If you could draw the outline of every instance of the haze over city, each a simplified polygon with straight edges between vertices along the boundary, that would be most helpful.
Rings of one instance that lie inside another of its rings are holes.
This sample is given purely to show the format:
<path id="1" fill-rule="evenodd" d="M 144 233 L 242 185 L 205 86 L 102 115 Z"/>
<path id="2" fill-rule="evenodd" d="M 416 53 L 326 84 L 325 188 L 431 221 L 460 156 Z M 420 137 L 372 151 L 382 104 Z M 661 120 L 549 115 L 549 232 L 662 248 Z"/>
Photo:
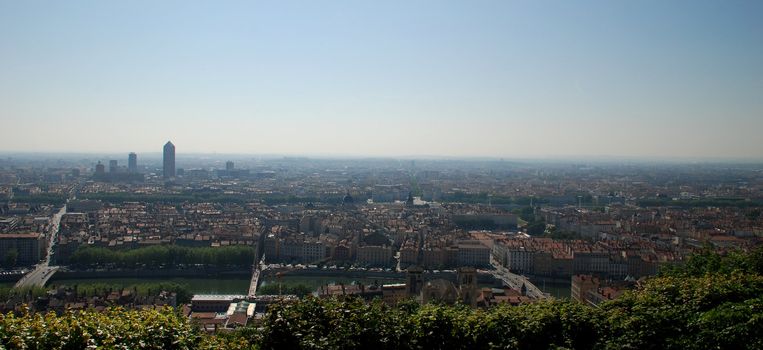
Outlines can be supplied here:
<path id="1" fill-rule="evenodd" d="M 201 2 L 172 1 L 86 2 L 82 1 L 48 2 L 7 1 L 0 3 L 0 118 L 5 132 L 0 140 L 1 152 L 159 152 L 163 143 L 171 139 L 182 153 L 290 154 L 348 156 L 560 157 L 589 156 L 724 158 L 763 159 L 763 103 L 763 3 L 752 1 L 633 2 L 405 1 L 364 2 L 348 1 L 312 2 L 277 1 Z"/>

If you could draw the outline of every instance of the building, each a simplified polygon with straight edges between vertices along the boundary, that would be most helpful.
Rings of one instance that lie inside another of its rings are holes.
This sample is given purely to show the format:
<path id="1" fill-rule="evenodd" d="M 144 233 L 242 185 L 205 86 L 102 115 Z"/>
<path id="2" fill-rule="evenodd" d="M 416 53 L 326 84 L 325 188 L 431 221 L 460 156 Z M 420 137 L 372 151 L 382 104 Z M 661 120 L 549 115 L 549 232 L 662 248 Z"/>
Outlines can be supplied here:
<path id="1" fill-rule="evenodd" d="M 490 248 L 483 245 L 478 241 L 467 240 L 469 241 L 462 241 L 458 244 L 457 261 L 457 266 L 462 267 L 485 267 L 490 265 Z"/>
<path id="2" fill-rule="evenodd" d="M 602 303 L 609 300 L 613 300 L 617 298 L 627 290 L 633 288 L 635 284 L 634 280 L 617 281 L 603 280 L 591 275 L 575 275 L 572 277 L 571 290 L 571 295 L 573 300 L 592 306 L 598 306 Z"/>
<path id="3" fill-rule="evenodd" d="M 507 287 L 499 289 L 493 288 L 482 288 L 479 293 L 476 303 L 476 307 L 485 307 L 485 308 L 499 304 L 508 304 L 514 306 L 516 306 L 533 302 L 533 299 L 527 296 L 521 295 L 521 292 Z"/>
<path id="4" fill-rule="evenodd" d="M 246 300 L 247 296 L 243 295 L 211 295 L 195 294 L 191 301 L 191 309 L 195 312 L 226 312 L 229 308 L 231 304 L 242 300 Z"/>
<path id="5" fill-rule="evenodd" d="M 459 298 L 461 303 L 475 307 L 478 295 L 477 290 L 477 276 L 476 269 L 472 267 L 460 267 L 457 271 L 458 286 L 459 292 Z"/>
<path id="6" fill-rule="evenodd" d="M 176 173 L 175 162 L 175 146 L 169 141 L 163 146 L 163 178 L 170 178 L 175 177 Z"/>
<path id="7" fill-rule="evenodd" d="M 133 152 L 134 153 L 129 153 L 128 158 L 128 171 L 132 173 L 137 172 L 137 154 Z"/>
<path id="8" fill-rule="evenodd" d="M 388 284 L 386 285 L 382 285 L 382 298 L 385 304 L 393 306 L 398 304 L 400 302 L 405 300 L 409 298 L 407 290 L 406 284 Z"/>
<path id="9" fill-rule="evenodd" d="M 506 260 L 509 265 L 505 265 L 512 271 L 518 273 L 532 273 L 533 267 L 535 251 L 524 246 L 515 246 L 508 249 L 507 250 Z"/>
<path id="10" fill-rule="evenodd" d="M 407 269 L 406 274 L 406 293 L 407 297 L 417 297 L 419 294 L 423 285 L 423 281 L 422 276 L 424 270 L 420 267 L 416 266 L 412 266 Z"/>
<path id="11" fill-rule="evenodd" d="M 256 304 L 251 302 L 245 301 L 238 301 L 230 304 L 228 309 L 226 313 L 227 319 L 225 326 L 227 328 L 235 328 L 242 327 L 246 326 L 250 319 L 254 316 L 255 312 Z"/>
<path id="12" fill-rule="evenodd" d="M 427 269 L 437 269 L 445 267 L 445 253 L 444 249 L 437 247 L 430 247 L 422 250 L 422 266 Z"/>
<path id="13" fill-rule="evenodd" d="M 393 252 L 392 248 L 389 246 L 366 245 L 358 247 L 357 252 L 357 262 L 360 264 L 370 266 L 388 266 L 392 262 Z"/>
<path id="14" fill-rule="evenodd" d="M 457 288 L 453 282 L 443 279 L 434 279 L 425 282 L 422 287 L 419 299 L 422 304 L 431 303 L 455 304 L 458 301 L 460 296 Z"/>
<path id="15" fill-rule="evenodd" d="M 573 275 L 571 285 L 571 295 L 572 299 L 578 301 L 582 303 L 586 303 L 585 297 L 589 291 L 597 289 L 601 283 L 597 277 L 589 275 Z"/>
<path id="16" fill-rule="evenodd" d="M 116 173 L 118 169 L 118 161 L 116 160 L 110 160 L 109 163 L 109 172 L 112 173 Z"/>
<path id="17" fill-rule="evenodd" d="M 302 250 L 300 255 L 303 262 L 314 262 L 322 260 L 326 258 L 327 248 L 324 243 L 316 239 L 310 239 L 304 241 L 302 245 Z"/>
<path id="18" fill-rule="evenodd" d="M 418 249 L 414 245 L 412 241 L 408 241 L 400 248 L 400 264 L 402 268 L 406 267 L 410 265 L 414 265 L 418 263 Z"/>
<path id="19" fill-rule="evenodd" d="M 3 267 L 26 266 L 32 265 L 37 263 L 44 257 L 45 245 L 44 237 L 39 233 L 14 233 L 12 234 L 0 234 L 0 263 Z"/>
<path id="20" fill-rule="evenodd" d="M 100 161 L 96 164 L 95 169 L 95 175 L 101 177 L 105 175 L 105 167 Z"/>
<path id="21" fill-rule="evenodd" d="M 216 172 L 217 176 L 223 178 L 243 178 L 249 176 L 249 169 L 235 169 L 234 161 L 227 161 L 225 164 L 225 169 L 217 169 Z"/>

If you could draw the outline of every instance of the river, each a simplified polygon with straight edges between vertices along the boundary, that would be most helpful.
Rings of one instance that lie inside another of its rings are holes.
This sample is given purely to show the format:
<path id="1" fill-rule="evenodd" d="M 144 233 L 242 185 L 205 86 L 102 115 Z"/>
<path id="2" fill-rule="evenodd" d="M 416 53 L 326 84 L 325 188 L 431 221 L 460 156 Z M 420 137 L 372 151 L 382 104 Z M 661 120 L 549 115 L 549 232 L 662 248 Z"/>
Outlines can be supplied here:
<path id="1" fill-rule="evenodd" d="M 571 282 L 564 282 L 557 279 L 551 279 L 540 277 L 533 277 L 529 279 L 533 284 L 546 293 L 549 293 L 552 297 L 557 298 L 570 298 L 571 294 Z"/>

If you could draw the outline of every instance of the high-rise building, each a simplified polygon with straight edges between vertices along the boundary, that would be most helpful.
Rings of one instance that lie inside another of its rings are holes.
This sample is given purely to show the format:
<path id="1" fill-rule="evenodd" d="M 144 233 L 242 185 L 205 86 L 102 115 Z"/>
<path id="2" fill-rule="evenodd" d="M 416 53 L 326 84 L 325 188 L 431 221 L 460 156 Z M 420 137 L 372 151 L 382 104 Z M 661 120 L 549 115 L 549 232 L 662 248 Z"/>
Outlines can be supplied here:
<path id="1" fill-rule="evenodd" d="M 137 157 L 136 153 L 132 152 L 134 153 L 129 153 L 128 158 L 128 171 L 132 173 L 138 172 L 137 171 Z"/>
<path id="2" fill-rule="evenodd" d="M 116 160 L 110 160 L 109 163 L 109 171 L 110 173 L 114 173 L 117 172 L 118 166 L 118 161 Z"/>
<path id="3" fill-rule="evenodd" d="M 234 170 L 234 162 L 232 161 L 227 161 L 226 164 L 226 169 L 227 171 L 231 171 Z"/>
<path id="4" fill-rule="evenodd" d="M 105 173 L 105 167 L 99 160 L 95 168 L 95 174 L 98 176 L 103 176 Z"/>
<path id="5" fill-rule="evenodd" d="M 163 174 L 164 178 L 168 178 L 175 177 L 176 173 L 175 166 L 175 146 L 169 141 L 163 146 Z"/>

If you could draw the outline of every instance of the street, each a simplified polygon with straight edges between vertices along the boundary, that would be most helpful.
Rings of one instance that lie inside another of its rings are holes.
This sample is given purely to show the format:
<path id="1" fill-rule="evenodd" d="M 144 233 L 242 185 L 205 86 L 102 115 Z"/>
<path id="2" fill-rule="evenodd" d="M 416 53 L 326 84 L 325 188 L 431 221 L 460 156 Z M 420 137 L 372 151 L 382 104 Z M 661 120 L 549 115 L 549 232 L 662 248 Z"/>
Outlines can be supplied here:
<path id="1" fill-rule="evenodd" d="M 47 281 L 57 270 L 59 266 L 49 266 L 50 264 L 56 237 L 60 228 L 60 222 L 67 209 L 65 204 L 53 217 L 48 227 L 47 238 L 47 247 L 45 260 L 34 267 L 36 268 L 25 275 L 15 284 L 15 288 L 38 286 L 42 287 Z"/>

